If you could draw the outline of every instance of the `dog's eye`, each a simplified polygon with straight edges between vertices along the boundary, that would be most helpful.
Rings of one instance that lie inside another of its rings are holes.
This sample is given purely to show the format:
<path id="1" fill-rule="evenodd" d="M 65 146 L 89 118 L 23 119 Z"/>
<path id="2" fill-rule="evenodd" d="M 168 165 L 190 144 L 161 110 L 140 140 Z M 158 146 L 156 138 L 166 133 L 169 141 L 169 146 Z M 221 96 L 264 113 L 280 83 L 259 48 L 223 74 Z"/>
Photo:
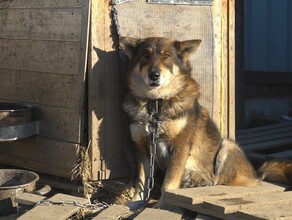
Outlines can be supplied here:
<path id="1" fill-rule="evenodd" d="M 170 57 L 170 54 L 166 53 L 165 52 L 164 57 L 165 59 Z"/>

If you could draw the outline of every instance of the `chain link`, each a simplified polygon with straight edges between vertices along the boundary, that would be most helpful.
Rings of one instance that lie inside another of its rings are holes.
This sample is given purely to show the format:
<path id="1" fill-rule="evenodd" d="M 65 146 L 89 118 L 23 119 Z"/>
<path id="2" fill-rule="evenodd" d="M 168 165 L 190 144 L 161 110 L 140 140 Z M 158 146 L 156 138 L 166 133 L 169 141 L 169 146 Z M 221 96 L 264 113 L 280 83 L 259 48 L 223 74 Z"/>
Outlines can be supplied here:
<path id="1" fill-rule="evenodd" d="M 149 176 L 147 180 L 147 191 L 145 201 L 146 202 L 149 200 L 151 191 L 154 187 L 154 179 L 155 167 L 156 149 L 157 147 L 156 140 L 158 137 L 158 131 L 159 116 L 158 118 L 160 111 L 159 106 L 160 100 L 151 100 L 150 102 L 149 100 L 147 108 L 149 115 L 148 121 L 149 121 L 148 129 L 149 133 L 149 143 L 150 159 L 149 166 L 150 164 Z"/>
<path id="2" fill-rule="evenodd" d="M 85 209 L 99 211 L 108 207 L 110 206 L 108 204 L 104 202 L 100 202 L 96 200 L 91 203 L 82 203 L 81 201 L 71 200 L 62 200 L 58 201 L 48 200 L 41 200 L 35 205 L 38 206 L 47 206 L 54 205 L 71 206 L 76 206 Z"/>

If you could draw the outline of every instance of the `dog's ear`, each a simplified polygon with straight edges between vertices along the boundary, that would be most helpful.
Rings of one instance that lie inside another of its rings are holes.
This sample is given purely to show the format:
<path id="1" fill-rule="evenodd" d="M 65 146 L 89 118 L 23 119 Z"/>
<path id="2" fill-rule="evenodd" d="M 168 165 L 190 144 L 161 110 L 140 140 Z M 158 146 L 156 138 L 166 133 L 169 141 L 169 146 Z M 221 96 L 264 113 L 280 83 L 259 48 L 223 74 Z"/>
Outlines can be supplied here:
<path id="1" fill-rule="evenodd" d="M 138 44 L 139 40 L 134 38 L 128 37 L 121 37 L 119 41 L 120 49 L 124 51 L 124 52 L 128 57 L 131 60 L 133 56 L 134 51 L 136 47 Z"/>
<path id="2" fill-rule="evenodd" d="M 178 55 L 183 59 L 188 59 L 190 55 L 194 53 L 198 48 L 201 42 L 201 40 L 189 40 L 185 41 L 176 41 L 174 44 L 177 50 Z"/>

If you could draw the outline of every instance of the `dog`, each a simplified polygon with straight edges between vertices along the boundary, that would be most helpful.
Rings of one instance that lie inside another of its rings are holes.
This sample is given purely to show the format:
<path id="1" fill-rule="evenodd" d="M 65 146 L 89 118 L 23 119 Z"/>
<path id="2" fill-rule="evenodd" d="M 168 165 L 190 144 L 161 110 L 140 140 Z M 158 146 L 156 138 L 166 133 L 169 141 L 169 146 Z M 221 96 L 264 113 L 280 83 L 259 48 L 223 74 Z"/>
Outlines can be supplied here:
<path id="1" fill-rule="evenodd" d="M 123 105 L 123 109 L 129 115 L 131 139 L 135 142 L 137 151 L 138 173 L 135 195 L 129 205 L 133 209 L 137 208 L 143 204 L 148 192 L 147 182 L 150 174 L 150 158 L 149 119 L 148 104 L 154 100 L 159 100 L 159 108 L 157 128 L 157 133 L 155 139 L 157 146 L 155 160 L 156 166 L 166 173 L 161 190 L 161 196 L 157 204 L 157 208 L 163 208 L 165 204 L 164 199 L 164 191 L 188 187 L 209 186 L 221 184 L 232 186 L 252 186 L 259 185 L 261 180 L 271 177 L 285 183 L 292 182 L 292 163 L 284 162 L 265 163 L 259 170 L 259 176 L 241 149 L 234 141 L 221 137 L 219 130 L 211 119 L 207 110 L 199 104 L 200 93 L 198 84 L 191 76 L 191 67 L 188 59 L 199 47 L 201 40 L 174 41 L 168 38 L 158 37 L 139 39 L 128 37 L 120 37 L 120 48 L 125 53 L 129 60 L 126 77 L 128 89 Z"/>

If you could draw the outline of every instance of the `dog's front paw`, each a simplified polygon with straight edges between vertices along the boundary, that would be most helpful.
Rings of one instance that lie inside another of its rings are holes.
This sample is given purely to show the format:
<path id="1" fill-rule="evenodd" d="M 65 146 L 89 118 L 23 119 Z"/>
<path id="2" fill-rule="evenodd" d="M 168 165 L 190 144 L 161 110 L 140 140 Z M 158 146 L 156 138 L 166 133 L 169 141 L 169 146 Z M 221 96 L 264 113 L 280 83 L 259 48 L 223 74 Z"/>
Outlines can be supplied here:
<path id="1" fill-rule="evenodd" d="M 136 210 L 142 208 L 143 208 L 143 207 L 145 203 L 145 201 L 143 200 L 139 200 L 135 201 L 131 201 L 127 203 L 129 204 L 127 204 L 131 211 L 132 210 Z"/>

